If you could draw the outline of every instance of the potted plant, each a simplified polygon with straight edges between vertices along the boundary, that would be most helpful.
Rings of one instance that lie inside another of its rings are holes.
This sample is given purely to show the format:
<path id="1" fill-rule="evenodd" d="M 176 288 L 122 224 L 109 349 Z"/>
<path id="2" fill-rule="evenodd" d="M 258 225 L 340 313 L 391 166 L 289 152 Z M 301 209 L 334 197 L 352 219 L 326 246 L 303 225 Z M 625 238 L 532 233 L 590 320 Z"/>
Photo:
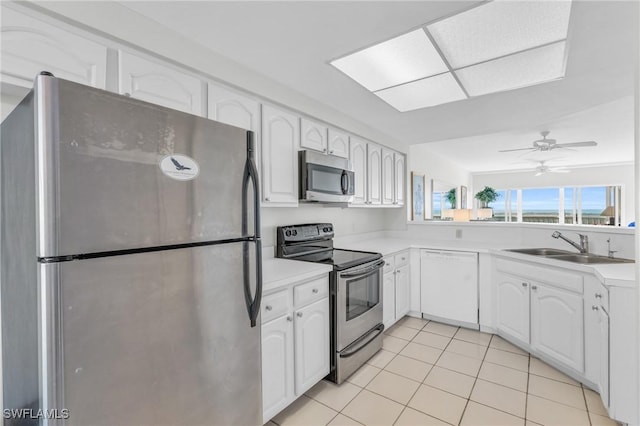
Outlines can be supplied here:
<path id="1" fill-rule="evenodd" d="M 496 201 L 500 195 L 497 191 L 490 187 L 486 186 L 485 185 L 484 189 L 475 194 L 475 198 L 479 201 L 479 208 L 487 208 L 489 203 Z"/>
<path id="2" fill-rule="evenodd" d="M 452 188 L 447 192 L 445 196 L 446 200 L 450 203 L 451 209 L 455 209 L 456 207 L 456 188 Z"/>

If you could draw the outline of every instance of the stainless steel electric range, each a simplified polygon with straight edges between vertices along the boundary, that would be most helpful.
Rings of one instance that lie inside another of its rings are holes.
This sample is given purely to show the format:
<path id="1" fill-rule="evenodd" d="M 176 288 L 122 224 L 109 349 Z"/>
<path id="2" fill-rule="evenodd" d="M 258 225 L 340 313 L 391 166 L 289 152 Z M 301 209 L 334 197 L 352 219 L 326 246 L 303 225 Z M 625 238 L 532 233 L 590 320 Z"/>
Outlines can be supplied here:
<path id="1" fill-rule="evenodd" d="M 277 228 L 277 257 L 288 259 L 328 264 L 334 266 L 330 276 L 331 336 L 331 372 L 327 378 L 339 384 L 354 372 L 382 347 L 383 318 L 382 303 L 382 269 L 384 262 L 380 253 L 339 249 L 333 247 L 334 225 L 327 223 L 284 226 Z"/>

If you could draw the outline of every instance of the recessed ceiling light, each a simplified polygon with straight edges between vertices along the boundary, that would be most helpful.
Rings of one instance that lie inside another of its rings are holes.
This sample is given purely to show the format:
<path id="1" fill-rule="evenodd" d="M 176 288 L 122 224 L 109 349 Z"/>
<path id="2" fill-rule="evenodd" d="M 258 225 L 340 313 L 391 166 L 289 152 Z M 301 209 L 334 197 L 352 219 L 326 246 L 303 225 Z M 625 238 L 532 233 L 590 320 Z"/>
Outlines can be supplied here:
<path id="1" fill-rule="evenodd" d="M 561 78 L 564 76 L 565 67 L 564 66 L 565 42 L 559 42 L 554 44 L 548 45 L 465 68 L 455 71 L 456 75 L 470 96 L 476 96 L 529 86 Z"/>
<path id="2" fill-rule="evenodd" d="M 419 29 L 333 61 L 330 63 L 370 91 L 374 91 L 449 71 L 447 67 L 425 33 L 423 29 Z"/>
<path id="3" fill-rule="evenodd" d="M 450 72 L 435 76 L 374 92 L 379 97 L 401 112 L 409 111 L 464 99 L 466 99 L 466 95 Z"/>
<path id="4" fill-rule="evenodd" d="M 496 0 L 429 25 L 427 29 L 453 69 L 463 67 L 535 47 L 562 40 L 567 38 L 571 1 L 502 1 Z"/>

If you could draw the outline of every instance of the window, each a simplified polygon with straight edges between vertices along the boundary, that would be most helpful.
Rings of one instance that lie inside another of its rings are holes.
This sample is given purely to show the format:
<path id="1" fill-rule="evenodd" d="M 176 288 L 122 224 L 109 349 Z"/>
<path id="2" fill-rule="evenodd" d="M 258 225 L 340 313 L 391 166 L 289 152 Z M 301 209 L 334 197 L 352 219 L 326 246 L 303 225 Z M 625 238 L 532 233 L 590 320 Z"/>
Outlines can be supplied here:
<path id="1" fill-rule="evenodd" d="M 500 196 L 495 202 L 488 204 L 493 210 L 493 220 L 502 222 L 555 223 L 593 225 L 617 225 L 621 223 L 621 186 L 587 186 L 579 187 L 531 188 L 497 190 Z"/>
<path id="2" fill-rule="evenodd" d="M 545 223 L 559 223 L 559 188 L 537 188 L 533 189 L 522 189 L 522 222 Z"/>

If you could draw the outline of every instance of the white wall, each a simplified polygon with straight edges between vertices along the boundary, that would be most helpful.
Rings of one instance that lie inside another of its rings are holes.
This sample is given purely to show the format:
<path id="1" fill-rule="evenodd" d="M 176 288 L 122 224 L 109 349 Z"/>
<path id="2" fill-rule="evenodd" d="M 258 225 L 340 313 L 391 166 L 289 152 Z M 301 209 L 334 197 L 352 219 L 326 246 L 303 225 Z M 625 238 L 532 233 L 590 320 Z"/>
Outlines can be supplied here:
<path id="1" fill-rule="evenodd" d="M 487 186 L 497 189 L 554 187 L 561 186 L 596 185 L 622 185 L 622 224 L 627 224 L 635 219 L 635 209 L 636 193 L 634 181 L 634 163 L 620 165 L 589 167 L 571 169 L 571 173 L 547 173 L 536 177 L 533 171 L 521 172 L 511 172 L 487 174 L 472 174 L 472 186 L 476 192 Z"/>
<path id="2" fill-rule="evenodd" d="M 264 247 L 275 246 L 277 226 L 310 223 L 333 223 L 336 236 L 341 237 L 390 229 L 390 223 L 401 222 L 403 227 L 407 225 L 404 223 L 405 208 L 352 208 L 326 207 L 310 204 L 302 204 L 297 208 L 265 208 L 261 210 L 263 242 Z"/>
<path id="3" fill-rule="evenodd" d="M 410 145 L 408 159 L 408 168 L 409 174 L 407 179 L 408 185 L 408 201 L 411 206 L 411 182 L 410 171 L 425 174 L 425 189 L 427 193 L 425 195 L 426 204 L 425 209 L 425 214 L 427 218 L 431 217 L 430 195 L 429 191 L 431 179 L 433 179 L 452 184 L 458 188 L 463 185 L 468 187 L 468 202 L 471 203 L 471 176 L 469 171 L 460 167 L 454 162 L 435 153 L 429 148 L 428 144 Z"/>

